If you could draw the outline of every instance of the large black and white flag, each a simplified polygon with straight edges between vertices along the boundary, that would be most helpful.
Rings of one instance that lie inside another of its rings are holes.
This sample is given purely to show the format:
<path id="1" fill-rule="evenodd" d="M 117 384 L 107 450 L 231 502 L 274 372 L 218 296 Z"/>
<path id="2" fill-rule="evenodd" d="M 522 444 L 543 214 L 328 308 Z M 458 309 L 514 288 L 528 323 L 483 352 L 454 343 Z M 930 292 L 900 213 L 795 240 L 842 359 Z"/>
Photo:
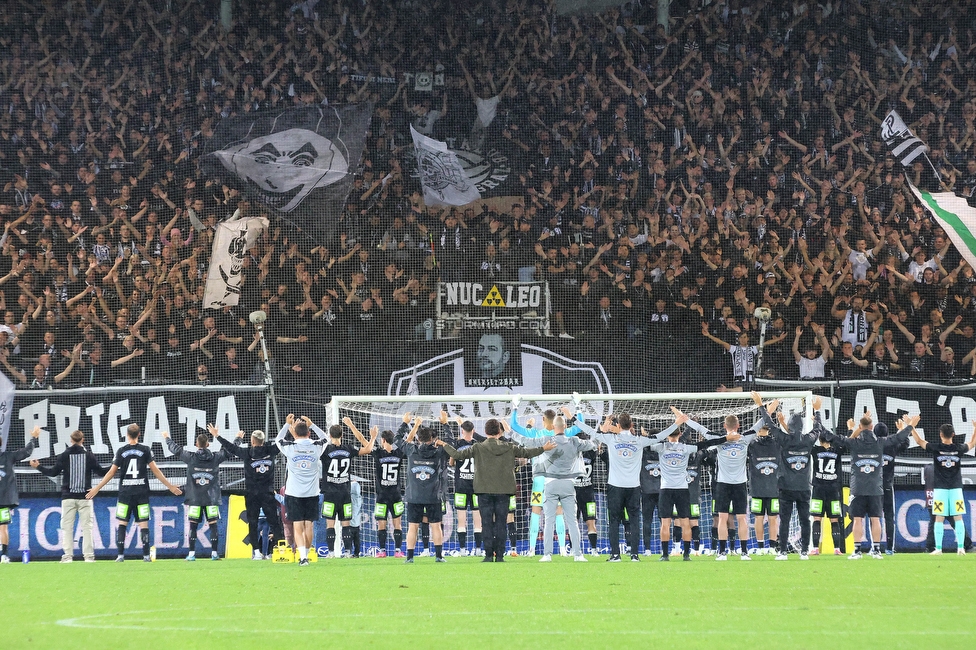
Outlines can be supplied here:
<path id="1" fill-rule="evenodd" d="M 353 176 L 360 163 L 372 111 L 370 103 L 351 105 L 300 107 L 241 116 L 225 120 L 219 124 L 201 164 L 204 174 L 234 178 L 249 198 L 268 207 L 317 239 L 324 239 L 331 235 L 353 183 Z"/>
<path id="2" fill-rule="evenodd" d="M 229 220 L 218 224 L 213 246 L 203 303 L 204 308 L 220 309 L 225 306 L 238 304 L 241 294 L 243 261 L 247 251 L 254 245 L 263 230 L 268 227 L 268 220 L 263 217 Z"/>
<path id="3" fill-rule="evenodd" d="M 456 154 L 448 148 L 446 143 L 428 137 L 418 132 L 411 125 L 410 129 L 414 144 L 417 164 L 423 189 L 425 205 L 442 205 L 461 206 L 481 199 L 481 195 L 477 187 L 468 177 Z"/>
<path id="4" fill-rule="evenodd" d="M 910 167 L 917 158 L 924 155 L 929 151 L 929 147 L 920 139 L 914 135 L 896 111 L 891 110 L 882 123 L 881 136 L 891 153 L 906 167 Z"/>

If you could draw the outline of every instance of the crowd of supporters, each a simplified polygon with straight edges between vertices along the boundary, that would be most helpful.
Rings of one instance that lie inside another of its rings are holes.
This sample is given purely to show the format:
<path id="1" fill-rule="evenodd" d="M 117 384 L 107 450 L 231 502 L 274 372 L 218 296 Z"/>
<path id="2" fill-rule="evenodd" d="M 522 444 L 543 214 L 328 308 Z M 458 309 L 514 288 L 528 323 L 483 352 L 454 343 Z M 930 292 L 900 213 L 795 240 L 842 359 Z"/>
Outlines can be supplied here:
<path id="1" fill-rule="evenodd" d="M 654 2 L 632 2 L 596 16 L 557 16 L 549 3 L 524 1 L 238 1 L 231 30 L 222 29 L 215 4 L 180 0 L 37 2 L 9 0 L 0 10 L 0 217 L 4 225 L 0 273 L 0 362 L 21 387 L 97 385 L 118 381 L 225 383 L 260 381 L 260 345 L 246 315 L 259 307 L 269 312 L 266 333 L 276 371 L 286 377 L 314 377 L 352 347 L 381 349 L 376 342 L 424 340 L 439 279 L 547 279 L 555 301 L 552 335 L 603 343 L 731 353 L 732 360 L 703 365 L 715 384 L 750 380 L 759 340 L 755 308 L 771 308 L 762 372 L 778 377 L 962 379 L 976 374 L 976 277 L 935 221 L 913 200 L 903 169 L 879 140 L 879 122 L 893 107 L 931 148 L 931 158 L 954 191 L 970 196 L 976 187 L 976 43 L 966 2 L 853 1 L 772 3 L 756 0 L 671 2 L 670 30 L 657 25 Z M 202 176 L 198 162 L 220 121 L 278 107 L 364 101 L 375 106 L 366 151 L 333 241 L 315 241 L 275 217 L 247 260 L 241 305 L 218 312 L 200 309 L 215 224 L 240 209 L 247 216 L 265 212 L 226 180 Z M 466 134 L 486 100 L 496 108 L 483 136 L 487 145 L 506 152 L 518 181 L 510 208 L 427 209 L 413 167 L 409 126 L 438 139 Z M 417 90 L 421 73 L 430 73 L 431 85 Z"/>

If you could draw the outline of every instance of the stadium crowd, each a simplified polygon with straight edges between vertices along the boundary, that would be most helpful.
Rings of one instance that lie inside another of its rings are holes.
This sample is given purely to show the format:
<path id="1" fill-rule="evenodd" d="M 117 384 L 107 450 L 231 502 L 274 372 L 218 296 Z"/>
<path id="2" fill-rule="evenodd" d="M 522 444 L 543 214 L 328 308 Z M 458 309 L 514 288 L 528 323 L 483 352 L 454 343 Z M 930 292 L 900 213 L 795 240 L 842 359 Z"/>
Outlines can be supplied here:
<path id="1" fill-rule="evenodd" d="M 976 375 L 976 275 L 906 188 L 904 171 L 878 138 L 880 120 L 894 107 L 931 148 L 931 157 L 954 190 L 970 196 L 976 188 L 976 44 L 964 2 L 768 2 L 753 0 L 671 2 L 670 32 L 657 25 L 654 3 L 633 2 L 596 16 L 556 16 L 550 4 L 526 1 L 239 1 L 232 30 L 222 30 L 215 7 L 185 0 L 83 0 L 62 4 L 9 0 L 0 10 L 0 145 L 2 239 L 0 362 L 20 387 L 96 385 L 144 379 L 191 383 L 258 381 L 259 345 L 246 314 L 261 307 L 269 313 L 266 330 L 276 371 L 286 379 L 313 382 L 352 345 L 373 350 L 377 340 L 423 340 L 440 278 L 549 280 L 554 300 L 554 336 L 585 339 L 592 349 L 637 345 L 650 358 L 665 348 L 706 373 L 712 386 L 750 381 L 758 349 L 756 307 L 771 308 L 762 372 L 778 377 L 961 379 Z M 214 313 L 200 310 L 215 224 L 233 213 L 262 214 L 237 186 L 200 174 L 198 163 L 220 121 L 271 108 L 362 101 L 375 105 L 367 146 L 334 241 L 311 241 L 300 228 L 275 218 L 245 262 L 246 281 L 240 306 Z M 481 146 L 505 151 L 516 179 L 512 207 L 426 208 L 413 169 L 409 126 L 442 140 L 466 133 L 489 105 Z"/>

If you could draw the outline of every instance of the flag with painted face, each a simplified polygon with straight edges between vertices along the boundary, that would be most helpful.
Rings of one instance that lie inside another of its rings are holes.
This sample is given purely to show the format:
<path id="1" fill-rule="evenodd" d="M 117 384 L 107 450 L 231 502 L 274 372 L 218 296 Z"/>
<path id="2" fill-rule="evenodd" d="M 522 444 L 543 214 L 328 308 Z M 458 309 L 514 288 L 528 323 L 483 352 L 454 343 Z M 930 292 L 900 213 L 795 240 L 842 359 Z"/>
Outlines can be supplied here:
<path id="1" fill-rule="evenodd" d="M 345 105 L 300 107 L 239 116 L 220 122 L 201 162 L 204 174 L 226 179 L 234 186 L 239 187 L 249 199 L 284 218 L 320 241 L 331 236 L 353 183 L 354 175 L 360 164 L 372 111 L 371 103 Z"/>

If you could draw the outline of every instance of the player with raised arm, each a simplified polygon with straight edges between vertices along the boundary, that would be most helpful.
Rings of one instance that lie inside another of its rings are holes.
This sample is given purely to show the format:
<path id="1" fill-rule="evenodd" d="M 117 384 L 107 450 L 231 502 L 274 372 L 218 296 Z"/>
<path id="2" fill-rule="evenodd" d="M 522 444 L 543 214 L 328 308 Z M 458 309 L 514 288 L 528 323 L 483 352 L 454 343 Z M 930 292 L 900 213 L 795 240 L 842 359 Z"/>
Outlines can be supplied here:
<path id="1" fill-rule="evenodd" d="M 542 562 L 551 562 L 552 549 L 557 507 L 561 507 L 564 512 L 576 513 L 577 507 L 574 480 L 583 474 L 583 465 L 582 452 L 595 451 L 596 445 L 593 441 L 566 436 L 566 420 L 561 416 L 556 416 L 552 423 L 554 435 L 534 438 L 527 438 L 518 434 L 512 434 L 513 441 L 529 448 L 542 447 L 551 442 L 555 446 L 537 458 L 534 464 L 538 473 L 544 480 L 545 495 L 543 500 L 545 516 L 543 554 Z M 582 552 L 579 528 L 575 518 L 571 518 L 568 523 L 568 529 L 576 561 L 585 563 L 586 559 Z"/>
<path id="2" fill-rule="evenodd" d="M 640 511 L 640 471 L 644 448 L 652 445 L 656 441 L 634 435 L 631 430 L 633 425 L 631 417 L 628 413 L 621 413 L 616 419 L 615 425 L 613 416 L 607 415 L 599 432 L 584 423 L 581 414 L 577 419 L 577 427 L 590 435 L 591 439 L 607 446 L 609 472 L 607 488 L 607 499 L 610 551 L 609 562 L 620 562 L 619 527 L 621 523 L 624 509 L 635 515 Z M 635 521 L 628 531 L 628 542 L 630 549 L 632 562 L 639 562 L 638 545 L 639 528 Z"/>
<path id="3" fill-rule="evenodd" d="M 279 505 L 275 498 L 274 483 L 274 459 L 279 453 L 278 447 L 267 441 L 265 432 L 257 429 L 251 433 L 248 446 L 239 446 L 213 432 L 223 449 L 243 460 L 245 484 L 245 508 L 247 516 L 249 533 L 248 538 L 253 549 L 252 560 L 265 560 L 259 540 L 258 522 L 263 512 L 268 524 L 269 530 L 267 543 L 268 549 L 273 549 L 275 540 L 284 539 L 284 532 L 279 512 Z M 235 440 L 242 441 L 245 435 L 244 431 L 239 431 Z"/>
<path id="4" fill-rule="evenodd" d="M 894 447 L 886 447 L 883 457 L 883 497 L 882 501 L 885 538 L 885 555 L 894 555 L 895 527 L 895 506 L 894 479 L 897 456 L 905 452 L 909 447 L 909 441 L 905 440 Z M 878 434 L 884 437 L 888 436 L 887 427 L 884 427 Z M 879 429 L 883 427 L 883 423 L 879 423 Z"/>
<path id="5" fill-rule="evenodd" d="M 165 441 L 170 452 L 187 465 L 187 476 L 184 491 L 185 495 L 184 504 L 189 522 L 189 549 L 186 561 L 194 561 L 196 556 L 197 530 L 202 520 L 206 519 L 209 526 L 209 539 L 212 548 L 211 560 L 219 560 L 219 534 L 218 523 L 220 516 L 221 493 L 219 475 L 219 466 L 222 462 L 236 456 L 225 447 L 215 454 L 209 448 L 209 439 L 206 433 L 197 434 L 195 442 L 196 446 L 195 451 L 186 450 L 172 439 L 168 432 L 163 431 L 161 435 Z M 208 424 L 208 430 L 216 440 L 218 432 L 214 424 Z"/>
<path id="6" fill-rule="evenodd" d="M 406 494 L 408 521 L 407 546 L 407 556 L 404 563 L 413 563 L 416 544 L 420 526 L 425 518 L 429 521 L 435 553 L 435 561 L 441 563 L 446 561 L 443 557 L 443 534 L 442 523 L 443 513 L 442 490 L 440 469 L 448 455 L 435 445 L 436 440 L 431 428 L 421 426 L 423 418 L 417 417 L 406 438 L 397 437 L 397 444 L 403 448 L 407 461 Z"/>
<path id="7" fill-rule="evenodd" d="M 314 523 L 319 517 L 320 479 L 322 475 L 322 465 L 320 461 L 326 446 L 316 444 L 311 440 L 309 426 L 305 420 L 296 422 L 294 414 L 289 414 L 284 425 L 275 440 L 276 445 L 287 460 L 287 475 L 284 489 L 286 516 L 292 522 L 294 534 L 293 538 L 299 553 L 299 566 L 309 566 L 308 553 L 313 543 Z M 284 440 L 290 432 L 295 440 L 290 444 Z"/>
<path id="8" fill-rule="evenodd" d="M 457 517 L 457 526 L 456 530 L 459 548 L 458 555 L 467 556 L 467 522 L 469 509 L 471 514 L 474 536 L 474 547 L 471 554 L 475 556 L 483 555 L 482 523 L 478 499 L 473 486 L 475 467 L 473 458 L 467 458 L 459 462 L 452 459 L 454 483 L 454 505 Z M 474 424 L 459 417 L 455 419 L 461 432 L 452 445 L 459 452 L 477 443 L 484 441 L 485 437 L 476 433 Z"/>
<path id="9" fill-rule="evenodd" d="M 848 427 L 852 432 L 849 437 L 832 434 L 826 434 L 831 444 L 851 454 L 851 473 L 850 486 L 851 500 L 849 513 L 852 520 L 855 548 L 849 559 L 858 561 L 862 556 L 862 549 L 870 548 L 870 556 L 875 559 L 884 559 L 880 550 L 883 485 L 883 456 L 886 448 L 894 448 L 910 435 L 910 428 L 918 421 L 908 416 L 898 422 L 909 426 L 894 436 L 880 438 L 875 434 L 870 411 L 866 411 L 857 423 L 852 419 L 848 420 Z M 865 518 L 870 520 L 871 541 L 870 546 L 864 538 Z"/>
<path id="10" fill-rule="evenodd" d="M 150 515 L 149 499 L 150 495 L 149 478 L 150 471 L 170 492 L 176 495 L 182 494 L 180 489 L 168 481 L 156 464 L 150 447 L 139 444 L 140 430 L 138 424 L 129 424 L 126 431 L 127 444 L 119 448 L 111 466 L 99 484 L 87 492 L 86 498 L 93 499 L 120 469 L 124 468 L 120 478 L 116 514 L 119 525 L 116 536 L 117 555 L 116 562 L 123 562 L 127 527 L 131 516 L 140 528 L 140 534 L 143 550 L 143 561 L 150 562 L 150 538 L 148 526 Z"/>
<path id="11" fill-rule="evenodd" d="M 752 430 L 738 438 L 719 445 L 716 452 L 717 466 L 717 478 L 714 497 L 715 510 L 719 513 L 718 537 L 719 547 L 715 560 L 726 560 L 729 535 L 729 512 L 735 513 L 740 542 L 742 560 L 749 560 L 748 549 L 747 478 L 748 446 L 755 438 L 761 423 L 758 419 Z M 736 415 L 727 415 L 724 421 L 725 437 L 732 433 L 738 433 L 739 421 Z M 704 426 L 689 419 L 688 426 L 697 431 L 707 440 L 723 437 L 710 431 Z"/>
<path id="12" fill-rule="evenodd" d="M 590 552 L 593 556 L 600 555 L 597 549 L 598 539 L 596 524 L 596 501 L 592 475 L 598 451 L 594 450 L 582 451 L 583 473 L 575 479 L 574 486 L 576 491 L 577 513 L 577 519 L 581 519 L 586 526 Z M 581 440 L 588 440 L 589 436 L 584 431 L 577 435 Z"/>
<path id="13" fill-rule="evenodd" d="M 404 557 L 401 551 L 402 543 L 402 516 L 405 509 L 399 485 L 401 463 L 405 457 L 402 450 L 394 445 L 394 432 L 385 429 L 380 435 L 380 446 L 372 451 L 376 480 L 376 501 L 374 509 L 374 515 L 377 525 L 377 537 L 379 549 L 376 558 L 387 558 L 388 519 L 392 520 L 394 544 L 394 557 Z M 409 422 L 411 413 L 404 414 L 404 423 Z"/>
<path id="14" fill-rule="evenodd" d="M 807 561 L 810 541 L 811 455 L 811 451 L 818 437 L 816 432 L 803 433 L 803 416 L 798 413 L 791 414 L 788 422 L 783 413 L 778 413 L 779 427 L 774 423 L 771 416 L 779 408 L 779 400 L 774 400 L 764 409 L 760 394 L 754 391 L 750 393 L 759 408 L 759 412 L 765 426 L 769 429 L 769 433 L 779 445 L 781 457 L 778 482 L 781 517 L 779 534 L 781 542 L 776 560 L 788 560 L 787 547 L 789 540 L 789 529 L 793 511 L 797 512 L 800 530 L 799 558 Z M 820 407 L 820 397 L 814 397 L 813 407 L 816 412 Z"/>
<path id="15" fill-rule="evenodd" d="M 818 441 L 812 449 L 813 469 L 811 512 L 813 517 L 812 528 L 812 545 L 811 554 L 819 556 L 822 531 L 822 519 L 827 518 L 830 524 L 835 556 L 846 553 L 846 539 L 843 522 L 843 505 L 841 466 L 841 455 L 838 449 L 831 445 L 827 431 L 822 422 L 819 410 L 814 410 L 814 430 L 818 436 Z"/>
<path id="16" fill-rule="evenodd" d="M 641 491 L 641 510 L 644 551 L 645 556 L 651 556 L 651 547 L 654 511 L 657 511 L 660 519 L 659 503 L 660 483 L 659 453 L 652 447 L 644 448 L 640 475 Z M 658 434 L 658 430 L 645 431 L 642 426 L 641 435 L 647 437 L 652 437 Z"/>
<path id="17" fill-rule="evenodd" d="M 689 421 L 689 417 L 672 405 L 671 409 L 675 416 L 675 423 L 651 438 L 653 442 L 651 447 L 659 454 L 661 473 L 661 487 L 659 499 L 659 512 L 661 520 L 661 544 L 662 552 L 661 561 L 670 561 L 670 538 L 672 518 L 676 519 L 681 529 L 683 561 L 689 561 L 692 547 L 691 508 L 687 470 L 689 458 L 695 456 L 704 449 L 741 438 L 740 434 L 733 432 L 726 436 L 705 440 L 693 445 L 680 442 L 681 436 L 681 426 Z"/>
<path id="18" fill-rule="evenodd" d="M 532 556 L 536 555 L 536 547 L 540 525 L 540 521 L 543 510 L 544 492 L 544 479 L 538 471 L 535 460 L 532 464 L 532 489 L 530 499 L 531 511 L 529 529 L 529 544 L 528 555 Z M 528 428 L 520 425 L 518 421 L 518 408 L 521 396 L 515 395 L 512 401 L 512 410 L 509 420 L 509 425 L 512 433 L 526 438 L 543 437 L 550 437 L 554 434 L 553 423 L 556 416 L 556 411 L 548 409 L 542 413 L 542 429 L 535 429 L 532 425 L 535 421 L 530 419 Z M 555 528 L 557 536 L 565 551 L 566 530 L 563 509 L 558 508 L 555 518 Z M 564 434 L 569 437 L 579 434 L 579 428 L 571 424 Z M 564 414 L 574 423 L 573 413 L 567 409 Z"/>
<path id="19" fill-rule="evenodd" d="M 9 541 L 9 531 L 8 527 L 12 519 L 11 512 L 19 505 L 19 501 L 14 464 L 28 459 L 36 448 L 41 429 L 36 425 L 30 434 L 31 438 L 23 448 L 15 451 L 9 449 L 5 451 L 0 451 L 0 562 L 5 564 L 10 562 L 7 552 Z"/>
<path id="20" fill-rule="evenodd" d="M 343 429 L 341 425 L 332 425 L 329 429 L 328 436 L 318 427 L 307 418 L 303 418 L 308 425 L 320 438 L 315 444 L 324 445 L 325 449 L 321 457 L 322 468 L 321 489 L 323 497 L 322 514 L 326 519 L 326 544 L 331 554 L 335 544 L 337 521 L 342 530 L 342 542 L 346 554 L 355 556 L 350 522 L 352 517 L 352 504 L 350 478 L 351 461 L 353 457 L 369 455 L 372 451 L 378 434 L 378 427 L 373 426 L 369 441 L 364 437 L 349 417 L 344 417 L 342 421 L 352 432 L 362 447 L 342 443 Z"/>
<path id="21" fill-rule="evenodd" d="M 911 433 L 916 443 L 932 457 L 934 470 L 934 490 L 932 511 L 935 517 L 935 549 L 930 554 L 941 555 L 944 535 L 944 521 L 947 516 L 952 519 L 956 542 L 957 554 L 965 555 L 965 525 L 963 516 L 966 512 L 965 500 L 963 496 L 961 470 L 961 456 L 976 446 L 976 420 L 973 424 L 973 432 L 968 443 L 954 443 L 955 430 L 951 424 L 942 424 L 939 429 L 940 443 L 929 443 L 918 434 L 914 427 L 917 417 L 912 423 Z"/>
<path id="22" fill-rule="evenodd" d="M 757 547 L 755 552 L 765 554 L 778 547 L 778 524 L 780 509 L 778 478 L 780 471 L 780 447 L 767 426 L 758 430 L 758 435 L 748 449 L 748 465 L 750 504 L 750 510 L 754 519 L 754 528 Z M 764 535 L 764 523 L 768 523 L 769 535 Z"/>
<path id="23" fill-rule="evenodd" d="M 518 458 L 532 458 L 556 447 L 555 442 L 548 442 L 540 448 L 528 449 L 501 439 L 505 429 L 498 419 L 489 419 L 485 424 L 486 441 L 476 443 L 459 452 L 449 445 L 439 440 L 435 442 L 443 452 L 456 460 L 474 458 L 476 462 L 474 485 L 482 511 L 482 520 L 486 525 L 485 554 L 483 562 L 503 562 L 505 543 L 505 525 L 509 500 L 516 490 L 516 483 L 513 470 Z"/>

